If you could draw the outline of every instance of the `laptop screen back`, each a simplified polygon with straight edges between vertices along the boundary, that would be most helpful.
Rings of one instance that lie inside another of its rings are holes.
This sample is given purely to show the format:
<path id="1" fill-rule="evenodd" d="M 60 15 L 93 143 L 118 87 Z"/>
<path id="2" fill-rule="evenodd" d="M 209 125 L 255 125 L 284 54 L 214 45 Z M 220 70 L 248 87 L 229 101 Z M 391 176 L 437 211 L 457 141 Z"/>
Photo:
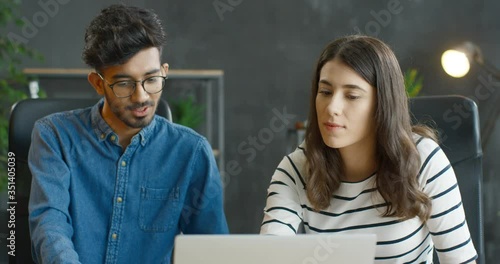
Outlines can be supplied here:
<path id="1" fill-rule="evenodd" d="M 338 263 L 365 264 L 374 262 L 376 241 L 376 235 L 360 234 L 350 235 L 328 234 L 315 235 L 310 234 L 306 235 L 286 236 L 252 235 L 181 235 L 176 237 L 174 253 L 174 264 L 222 264 L 226 263 L 237 264 L 303 264 Z"/>

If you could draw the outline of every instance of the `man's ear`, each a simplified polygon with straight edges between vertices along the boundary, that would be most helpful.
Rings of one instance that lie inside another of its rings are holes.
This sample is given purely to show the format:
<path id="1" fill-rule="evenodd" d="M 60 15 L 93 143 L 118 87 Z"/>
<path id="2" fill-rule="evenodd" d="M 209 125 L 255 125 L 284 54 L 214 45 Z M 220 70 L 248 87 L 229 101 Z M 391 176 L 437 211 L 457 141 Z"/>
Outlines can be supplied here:
<path id="1" fill-rule="evenodd" d="M 168 75 L 169 65 L 168 63 L 164 63 L 163 65 L 162 63 L 162 67 L 165 75 L 166 76 Z"/>
<path id="2" fill-rule="evenodd" d="M 89 82 L 94 88 L 99 95 L 104 95 L 104 82 L 99 76 L 96 72 L 90 72 L 88 75 L 88 80 Z"/>

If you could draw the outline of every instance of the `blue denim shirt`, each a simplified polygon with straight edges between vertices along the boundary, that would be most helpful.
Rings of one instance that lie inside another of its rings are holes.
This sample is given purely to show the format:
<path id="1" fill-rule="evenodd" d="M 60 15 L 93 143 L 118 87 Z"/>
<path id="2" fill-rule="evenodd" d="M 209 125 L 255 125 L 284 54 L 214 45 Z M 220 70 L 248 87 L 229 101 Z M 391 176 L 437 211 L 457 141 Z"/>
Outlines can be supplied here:
<path id="1" fill-rule="evenodd" d="M 156 115 L 151 123 L 132 138 L 130 145 L 124 151 L 118 143 L 118 137 L 101 117 L 102 100 L 93 107 L 54 114 L 37 121 L 34 127 L 29 155 L 29 165 L 33 176 L 29 206 L 29 222 L 35 262 L 45 263 L 170 263 L 175 236 L 179 234 L 218 234 L 229 233 L 224 213 L 221 180 L 210 146 L 204 138 L 187 128 L 174 124 Z"/>

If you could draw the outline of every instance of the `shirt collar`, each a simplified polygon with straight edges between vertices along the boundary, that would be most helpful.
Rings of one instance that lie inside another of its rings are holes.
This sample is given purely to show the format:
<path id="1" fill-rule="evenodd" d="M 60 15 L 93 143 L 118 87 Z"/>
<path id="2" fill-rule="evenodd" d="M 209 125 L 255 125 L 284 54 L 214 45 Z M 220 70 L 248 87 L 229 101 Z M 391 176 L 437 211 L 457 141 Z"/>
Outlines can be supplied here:
<path id="1" fill-rule="evenodd" d="M 99 141 L 104 141 L 111 134 L 115 132 L 112 129 L 101 116 L 101 110 L 103 106 L 104 102 L 104 97 L 100 101 L 91 108 L 91 119 L 93 130 Z M 139 131 L 138 135 L 140 136 L 140 143 L 144 146 L 147 142 L 148 138 L 153 134 L 154 128 L 156 124 L 156 114 L 152 120 L 150 124 Z"/>

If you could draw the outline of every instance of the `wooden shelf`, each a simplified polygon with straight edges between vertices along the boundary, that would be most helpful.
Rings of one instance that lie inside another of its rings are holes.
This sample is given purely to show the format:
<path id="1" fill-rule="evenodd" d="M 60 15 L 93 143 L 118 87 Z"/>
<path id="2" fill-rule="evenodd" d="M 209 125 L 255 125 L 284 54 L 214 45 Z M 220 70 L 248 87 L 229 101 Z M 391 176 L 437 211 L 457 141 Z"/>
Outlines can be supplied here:
<path id="1" fill-rule="evenodd" d="M 70 69 L 62 68 L 27 68 L 23 69 L 23 73 L 36 76 L 36 75 L 57 77 L 66 76 L 85 76 L 89 73 L 93 71 L 92 69 L 82 68 L 74 68 Z M 220 77 L 224 75 L 224 70 L 211 70 L 207 69 L 197 70 L 181 70 L 169 69 L 168 75 L 173 77 L 180 78 L 211 78 Z"/>

